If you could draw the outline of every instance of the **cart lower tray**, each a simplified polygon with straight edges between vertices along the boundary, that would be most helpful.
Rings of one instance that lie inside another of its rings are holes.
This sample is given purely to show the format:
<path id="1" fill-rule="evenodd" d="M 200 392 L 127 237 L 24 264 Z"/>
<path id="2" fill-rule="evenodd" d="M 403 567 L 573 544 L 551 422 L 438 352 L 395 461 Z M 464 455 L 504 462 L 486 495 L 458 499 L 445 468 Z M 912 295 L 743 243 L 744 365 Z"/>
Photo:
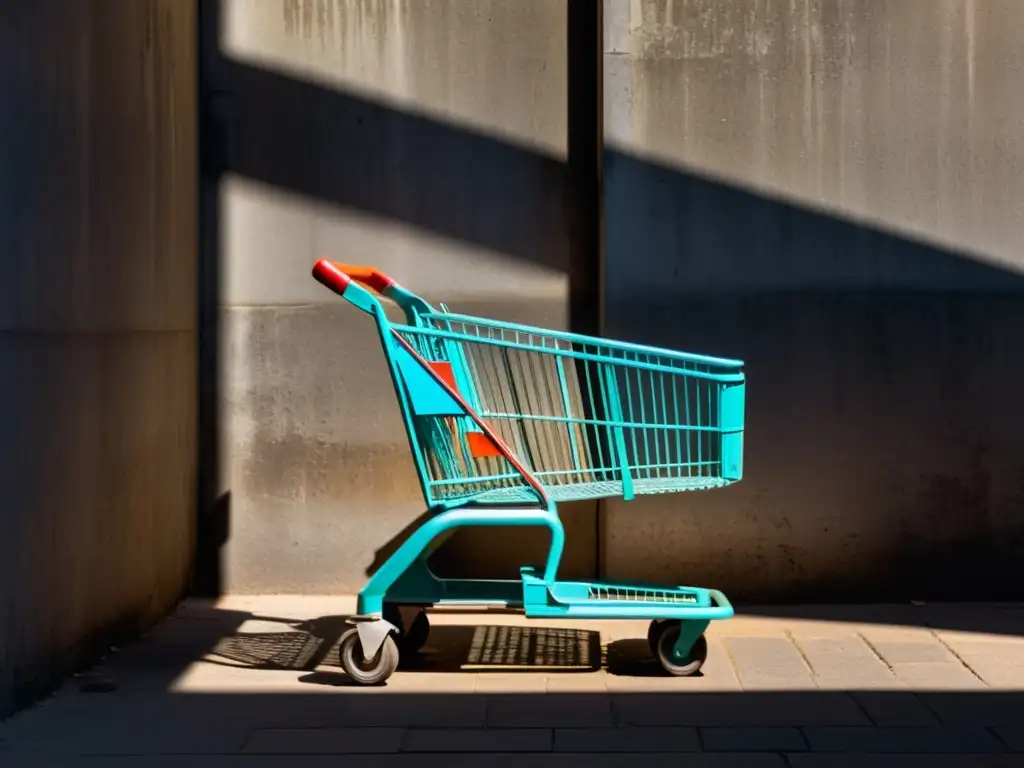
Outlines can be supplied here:
<path id="1" fill-rule="evenodd" d="M 716 590 L 693 587 L 676 587 L 621 585 L 598 582 L 559 582 L 549 585 L 530 567 L 524 567 L 521 572 L 523 583 L 523 608 L 528 618 L 623 619 L 669 619 L 710 621 L 730 618 L 734 612 L 732 606 L 724 594 Z"/>

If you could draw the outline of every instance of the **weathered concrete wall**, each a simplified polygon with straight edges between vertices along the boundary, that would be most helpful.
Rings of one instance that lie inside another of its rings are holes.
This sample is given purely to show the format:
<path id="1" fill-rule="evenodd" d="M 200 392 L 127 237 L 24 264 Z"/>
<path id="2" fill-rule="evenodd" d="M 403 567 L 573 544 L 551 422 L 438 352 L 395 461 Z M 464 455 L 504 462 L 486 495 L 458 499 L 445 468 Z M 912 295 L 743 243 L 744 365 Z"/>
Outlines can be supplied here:
<path id="1" fill-rule="evenodd" d="M 117 634 L 138 630 L 162 615 L 180 596 L 189 576 L 194 529 L 196 332 L 196 19 L 193 4 L 176 0 L 5 0 L 0 11 L 0 476 L 0 705 L 1 716 L 101 649 Z"/>
<path id="2" fill-rule="evenodd" d="M 216 147 L 205 171 L 218 201 L 211 223 L 219 239 L 222 364 L 220 386 L 222 421 L 220 496 L 231 501 L 220 588 L 238 592 L 352 591 L 362 586 L 378 552 L 424 511 L 400 417 L 374 329 L 364 316 L 311 280 L 310 269 L 317 257 L 377 265 L 417 292 L 455 308 L 559 328 L 566 324 L 566 228 L 563 202 L 566 120 L 565 3 L 536 0 L 225 0 L 219 22 L 204 22 L 221 30 L 207 51 L 205 80 Z M 541 557 L 544 538 L 488 531 L 459 535 L 438 555 L 441 567 L 515 576 L 519 565 Z M 593 506 L 571 512 L 567 572 L 589 572 L 594 568 L 595 531 Z"/>
<path id="3" fill-rule="evenodd" d="M 608 506 L 604 563 L 609 575 L 711 581 L 749 598 L 973 598 L 998 591 L 1020 597 L 1020 580 L 1007 579 L 1024 541 L 1024 369 L 1019 358 L 1024 329 L 1024 258 L 1020 250 L 1024 191 L 1024 102 L 1017 96 L 1024 62 L 1024 5 L 996 0 L 816 0 L 795 3 L 788 0 L 605 0 L 605 87 L 608 334 L 744 358 L 749 366 L 746 480 L 734 489 L 701 497 L 661 498 Z"/>

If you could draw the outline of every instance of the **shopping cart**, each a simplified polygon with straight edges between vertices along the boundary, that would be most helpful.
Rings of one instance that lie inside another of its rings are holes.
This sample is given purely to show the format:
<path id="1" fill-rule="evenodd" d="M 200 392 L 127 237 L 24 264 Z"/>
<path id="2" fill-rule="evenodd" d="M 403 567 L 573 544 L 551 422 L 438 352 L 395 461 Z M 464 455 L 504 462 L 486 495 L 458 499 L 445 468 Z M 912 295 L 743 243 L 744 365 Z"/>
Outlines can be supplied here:
<path id="1" fill-rule="evenodd" d="M 407 431 L 414 462 L 430 515 L 378 569 L 359 594 L 357 613 L 340 643 L 340 661 L 346 673 L 358 684 L 377 684 L 387 679 L 398 666 L 399 654 L 420 651 L 430 630 L 425 609 L 439 605 L 497 605 L 523 609 L 528 618 L 651 619 L 648 637 L 651 650 L 668 673 L 681 676 L 696 674 L 708 656 L 704 632 L 711 620 L 730 618 L 734 612 L 726 596 L 714 589 L 556 580 L 565 537 L 556 504 L 566 501 L 721 488 L 741 479 L 745 382 L 742 363 L 513 324 L 437 310 L 376 269 L 319 260 L 312 271 L 317 280 L 375 319 Z M 543 526 L 550 531 L 550 547 L 544 567 L 523 566 L 518 580 L 439 579 L 426 561 L 447 534 L 469 526 Z M 381 297 L 392 300 L 405 314 L 405 323 L 389 321 Z"/>

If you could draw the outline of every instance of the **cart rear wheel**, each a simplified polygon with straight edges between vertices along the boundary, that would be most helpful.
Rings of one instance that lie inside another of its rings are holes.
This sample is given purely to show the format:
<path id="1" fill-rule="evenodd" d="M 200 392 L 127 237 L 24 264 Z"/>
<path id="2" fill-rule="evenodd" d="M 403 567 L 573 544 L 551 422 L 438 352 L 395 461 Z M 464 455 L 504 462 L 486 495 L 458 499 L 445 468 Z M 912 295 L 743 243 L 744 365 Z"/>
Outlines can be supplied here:
<path id="1" fill-rule="evenodd" d="M 429 619 L 425 610 L 420 609 L 408 628 L 404 626 L 403 617 L 398 605 L 391 603 L 384 603 L 382 617 L 398 629 L 397 644 L 402 654 L 417 654 L 426 643 L 430 630 Z"/>
<path id="2" fill-rule="evenodd" d="M 355 682 L 361 685 L 379 685 L 388 679 L 397 668 L 399 660 L 398 648 L 392 636 L 388 635 L 375 656 L 368 661 L 364 659 L 362 649 L 357 630 L 353 628 L 347 631 L 340 639 L 339 652 L 341 666 L 347 675 Z"/>
<path id="3" fill-rule="evenodd" d="M 675 645 L 681 630 L 681 623 L 674 621 L 667 624 L 661 631 L 657 644 L 657 657 L 665 671 L 674 676 L 692 676 L 700 670 L 706 660 L 708 652 L 707 640 L 703 634 L 698 637 L 687 656 L 681 658 L 675 654 Z"/>

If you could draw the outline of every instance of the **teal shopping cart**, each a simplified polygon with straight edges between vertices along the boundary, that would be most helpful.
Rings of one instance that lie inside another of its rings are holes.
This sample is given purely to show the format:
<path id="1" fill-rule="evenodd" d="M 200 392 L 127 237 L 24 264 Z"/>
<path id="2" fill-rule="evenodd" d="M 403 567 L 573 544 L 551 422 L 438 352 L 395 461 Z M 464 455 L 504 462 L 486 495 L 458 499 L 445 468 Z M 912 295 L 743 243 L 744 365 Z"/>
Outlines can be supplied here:
<path id="1" fill-rule="evenodd" d="M 559 502 L 722 488 L 741 479 L 742 468 L 745 378 L 741 361 L 715 358 L 506 323 L 437 309 L 376 269 L 317 261 L 313 277 L 374 318 L 394 385 L 429 516 L 375 572 L 358 596 L 357 614 L 340 642 L 340 663 L 353 682 L 370 685 L 384 682 L 397 668 L 400 654 L 420 651 L 430 630 L 425 609 L 440 605 L 496 605 L 522 609 L 529 618 L 649 619 L 649 647 L 667 673 L 684 677 L 698 672 L 708 655 L 704 633 L 710 621 L 732 617 L 733 609 L 725 595 L 714 589 L 556 580 L 566 535 L 556 510 Z M 524 566 L 517 580 L 441 579 L 428 568 L 428 556 L 452 531 L 471 526 L 542 526 L 550 531 L 550 546 L 544 567 Z M 381 297 L 394 302 L 404 313 L 405 323 L 389 321 Z"/>

